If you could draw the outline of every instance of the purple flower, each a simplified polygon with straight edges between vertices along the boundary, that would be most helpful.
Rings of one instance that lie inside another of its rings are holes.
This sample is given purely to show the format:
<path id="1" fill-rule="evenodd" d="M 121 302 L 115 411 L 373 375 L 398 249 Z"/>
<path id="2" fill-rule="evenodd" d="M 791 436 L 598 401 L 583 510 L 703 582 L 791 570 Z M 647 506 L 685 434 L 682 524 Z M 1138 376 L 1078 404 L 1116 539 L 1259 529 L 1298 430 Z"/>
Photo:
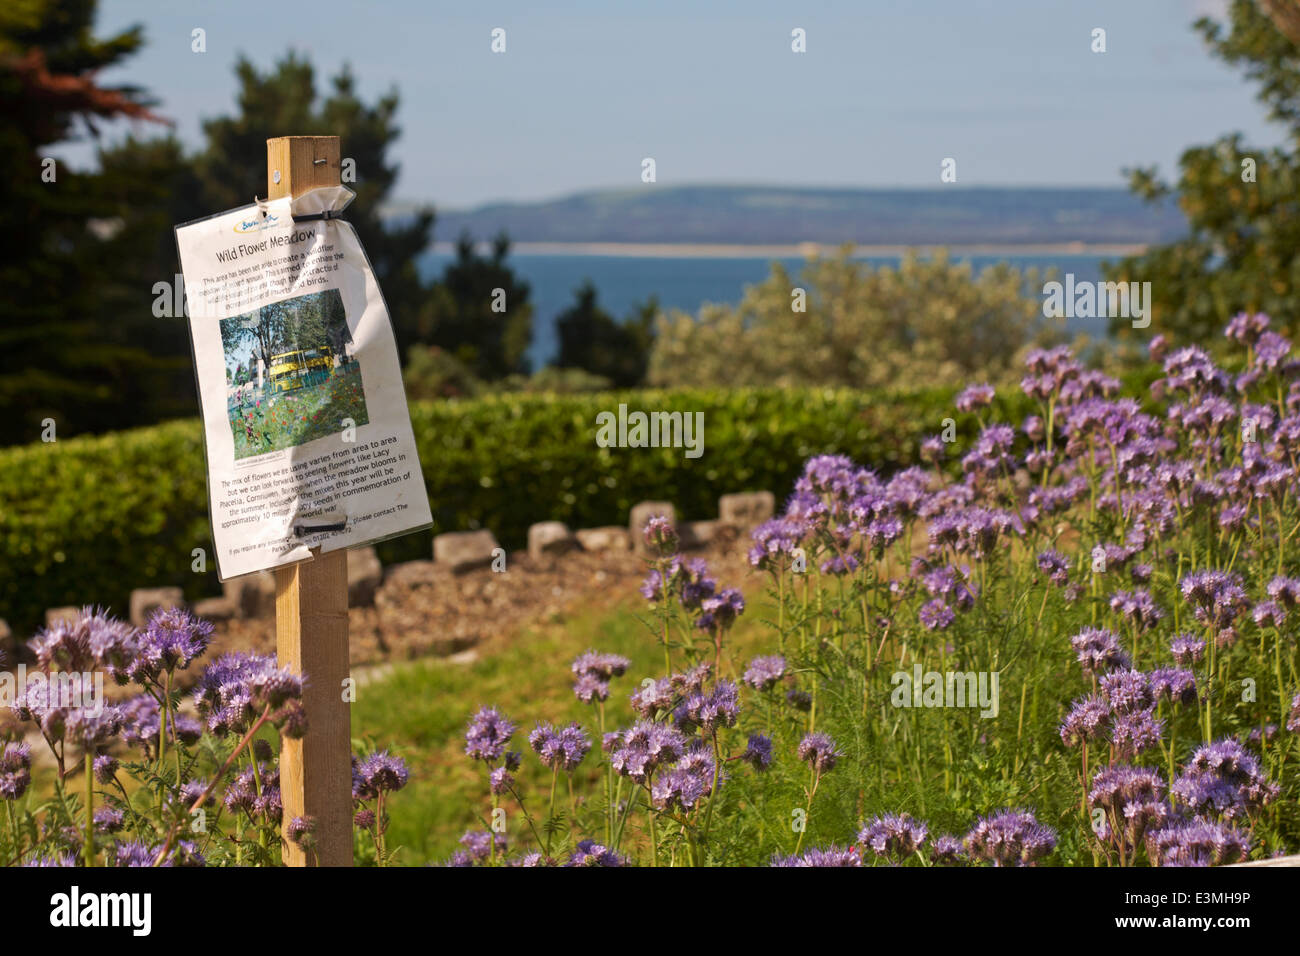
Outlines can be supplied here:
<path id="1" fill-rule="evenodd" d="M 752 659 L 743 675 L 743 681 L 756 690 L 763 691 L 769 690 L 779 682 L 785 674 L 786 662 L 785 658 L 779 655 L 756 657 Z"/>
<path id="2" fill-rule="evenodd" d="M 716 592 L 716 582 L 709 576 L 707 564 L 701 558 L 683 560 L 679 557 L 674 557 L 670 566 L 669 582 L 676 590 L 679 602 L 683 609 L 689 612 L 694 612 L 700 610 L 704 601 Z"/>
<path id="3" fill-rule="evenodd" d="M 1203 659 L 1206 645 L 1204 641 L 1191 634 L 1184 633 L 1176 636 L 1171 640 L 1170 647 L 1176 663 L 1183 666 L 1199 662 Z"/>
<path id="4" fill-rule="evenodd" d="M 842 554 L 837 554 L 823 561 L 819 567 L 820 573 L 828 575 L 847 575 L 856 571 L 862 563 L 855 553 L 847 552 Z"/>
<path id="5" fill-rule="evenodd" d="M 113 854 L 113 865 L 117 867 L 130 868 L 152 867 L 154 861 L 162 849 L 161 845 L 151 846 L 138 841 L 116 843 Z M 171 861 L 164 861 L 163 866 L 171 866 Z"/>
<path id="6" fill-rule="evenodd" d="M 739 704 L 738 689 L 734 683 L 722 679 L 709 694 L 697 692 L 688 697 L 674 712 L 674 721 L 683 732 L 690 732 L 697 729 L 705 736 L 711 736 L 718 728 L 734 726 L 739 716 Z"/>
<path id="7" fill-rule="evenodd" d="M 64 740 L 74 742 L 85 750 L 93 751 L 108 744 L 122 731 L 124 719 L 122 709 L 116 705 L 101 704 L 98 708 L 74 708 L 67 711 Z"/>
<path id="8" fill-rule="evenodd" d="M 589 650 L 575 659 L 571 666 L 572 673 L 579 677 L 585 674 L 590 674 L 607 681 L 617 676 L 622 676 L 631 665 L 631 661 L 627 658 L 616 654 L 598 653 L 593 650 Z"/>
<path id="9" fill-rule="evenodd" d="M 1277 576 L 1270 581 L 1267 587 L 1268 596 L 1288 608 L 1294 608 L 1300 601 L 1300 578 L 1292 578 L 1281 576 Z"/>
<path id="10" fill-rule="evenodd" d="M 834 768 L 839 757 L 844 756 L 844 752 L 838 749 L 834 741 L 827 735 L 823 733 L 811 733 L 804 736 L 797 748 L 797 755 L 800 760 L 808 763 L 818 775 L 828 772 Z"/>
<path id="11" fill-rule="evenodd" d="M 965 851 L 961 839 L 950 835 L 943 835 L 936 838 L 931 845 L 930 856 L 933 863 L 940 865 L 955 865 L 965 860 Z"/>
<path id="12" fill-rule="evenodd" d="M 620 774 L 628 777 L 635 782 L 645 784 L 658 768 L 677 762 L 685 751 L 686 739 L 677 729 L 665 725 L 643 720 L 635 724 L 622 734 L 610 755 L 611 766 Z"/>
<path id="13" fill-rule="evenodd" d="M 1128 659 L 1121 649 L 1116 635 L 1111 631 L 1100 628 L 1086 628 L 1069 639 L 1085 675 L 1100 675 L 1114 668 L 1128 666 Z"/>
<path id="14" fill-rule="evenodd" d="M 630 701 L 635 712 L 644 719 L 652 720 L 661 714 L 672 710 L 675 697 L 674 688 L 671 678 L 661 678 L 656 681 L 649 681 L 643 684 L 639 690 L 630 695 Z"/>
<path id="15" fill-rule="evenodd" d="M 878 856 L 900 861 L 912 855 L 924 844 L 928 834 L 928 826 L 905 813 L 900 815 L 888 814 L 874 818 L 861 829 L 858 835 L 858 843 L 869 848 Z"/>
<path id="16" fill-rule="evenodd" d="M 1262 627 L 1266 626 L 1279 628 L 1285 623 L 1287 616 L 1286 610 L 1280 603 L 1272 601 L 1263 601 L 1256 604 L 1252 613 L 1252 617 L 1256 624 Z"/>
<path id="17" fill-rule="evenodd" d="M 1240 576 L 1234 573 L 1210 569 L 1192 572 L 1185 576 L 1179 584 L 1183 597 L 1193 606 L 1196 617 L 1204 624 L 1218 628 L 1229 627 L 1237 615 L 1249 606 Z"/>
<path id="18" fill-rule="evenodd" d="M 679 539 L 673 524 L 665 515 L 655 515 L 648 520 L 643 530 L 644 541 L 652 552 L 664 556 L 671 554 L 678 547 Z"/>
<path id="19" fill-rule="evenodd" d="M 1195 678 L 1193 671 L 1177 668 L 1159 668 L 1150 672 L 1149 681 L 1152 694 L 1156 699 L 1166 699 L 1186 705 L 1195 703 L 1197 696 Z"/>
<path id="20" fill-rule="evenodd" d="M 918 619 L 923 626 L 932 631 L 946 629 L 955 619 L 955 614 L 941 598 L 935 598 L 922 606 L 918 612 Z"/>
<path id="21" fill-rule="evenodd" d="M 93 823 L 95 831 L 102 834 L 110 834 L 120 831 L 124 824 L 125 816 L 122 810 L 111 806 L 102 806 L 95 810 L 93 816 Z"/>
<path id="22" fill-rule="evenodd" d="M 630 865 L 627 858 L 608 848 L 591 840 L 583 840 L 578 843 L 576 848 L 565 866 L 572 867 L 622 867 Z"/>
<path id="23" fill-rule="evenodd" d="M 0 751 L 0 799 L 17 800 L 23 796 L 30 784 L 31 751 L 29 745 L 23 743 L 13 744 L 5 743 Z"/>
<path id="24" fill-rule="evenodd" d="M 1110 730 L 1110 711 L 1106 703 L 1100 697 L 1092 696 L 1076 701 L 1060 727 L 1060 736 L 1067 745 L 1076 746 L 1081 743 L 1098 739 Z"/>
<path id="25" fill-rule="evenodd" d="M 665 578 L 659 569 L 653 568 L 648 573 L 639 590 L 643 597 L 648 601 L 659 603 L 666 600 Z"/>
<path id="26" fill-rule="evenodd" d="M 949 545 L 957 554 L 966 554 L 977 561 L 990 555 L 1002 536 L 1023 533 L 1023 522 L 1015 515 L 1006 511 L 976 507 L 970 507 L 939 513 L 930 519 L 927 528 L 932 550 L 937 550 Z"/>
<path id="27" fill-rule="evenodd" d="M 1122 765 L 1105 766 L 1094 775 L 1092 788 L 1088 795 L 1089 805 L 1122 814 L 1127 804 L 1160 801 L 1164 798 L 1166 788 L 1163 777 L 1158 773 L 1148 768 Z"/>
<path id="28" fill-rule="evenodd" d="M 788 518 L 775 518 L 762 523 L 750 533 L 754 543 L 747 555 L 751 566 L 765 570 L 783 570 L 799 545 L 806 528 L 802 522 Z"/>
<path id="29" fill-rule="evenodd" d="M 1068 581 L 1068 561 L 1060 552 L 1053 550 L 1045 550 L 1037 556 L 1037 566 L 1039 570 L 1048 575 L 1053 584 L 1063 587 Z"/>
<path id="30" fill-rule="evenodd" d="M 811 848 L 800 855 L 782 856 L 778 854 L 773 857 L 770 866 L 777 867 L 862 867 L 860 854 L 854 849 L 832 845 L 825 848 Z"/>
<path id="31" fill-rule="evenodd" d="M 60 619 L 38 633 L 28 645 L 43 669 L 78 673 L 101 669 L 106 671 L 121 683 L 126 683 L 126 668 L 136 657 L 137 632 L 128 624 L 107 616 L 103 611 L 88 606 L 83 608 L 75 619 Z"/>
<path id="32" fill-rule="evenodd" d="M 574 681 L 573 690 L 578 699 L 585 703 L 602 702 L 608 699 L 609 689 L 609 682 L 593 673 L 583 673 Z"/>
<path id="33" fill-rule="evenodd" d="M 92 766 L 93 774 L 97 782 L 106 785 L 113 781 L 119 766 L 117 759 L 107 754 L 101 754 L 93 759 Z"/>
<path id="34" fill-rule="evenodd" d="M 1197 748 L 1172 787 L 1173 795 L 1193 812 L 1200 815 L 1215 814 L 1226 819 L 1242 818 L 1272 802 L 1280 792 L 1278 785 L 1268 781 L 1257 758 L 1234 738 L 1224 738 Z"/>
<path id="35" fill-rule="evenodd" d="M 755 770 L 763 771 L 769 767 L 772 759 L 772 742 L 770 738 L 760 734 L 750 734 L 748 738 L 747 747 L 741 758 L 753 766 Z"/>
<path id="36" fill-rule="evenodd" d="M 1130 669 L 1113 671 L 1100 677 L 1100 687 L 1102 695 L 1115 713 L 1126 713 L 1151 707 L 1154 703 L 1154 696 L 1148 675 L 1140 671 Z"/>
<path id="37" fill-rule="evenodd" d="M 946 444 L 941 437 L 932 435 L 923 439 L 920 448 L 920 456 L 923 461 L 934 464 L 941 462 L 945 458 L 946 450 Z"/>
<path id="38" fill-rule="evenodd" d="M 529 744 L 545 765 L 554 770 L 563 770 L 571 772 L 579 765 L 591 748 L 591 741 L 578 723 L 573 722 L 565 727 L 557 729 L 554 725 L 539 723 L 529 736 Z"/>
<path id="39" fill-rule="evenodd" d="M 212 624 L 196 617 L 183 608 L 167 608 L 154 611 L 139 639 L 136 660 L 128 667 L 131 678 L 139 682 L 156 679 L 160 674 L 185 669 L 207 650 L 215 630 Z"/>
<path id="40" fill-rule="evenodd" d="M 1163 364 L 1166 377 L 1162 380 L 1165 388 L 1171 391 L 1183 391 L 1195 395 L 1221 393 L 1228 389 L 1228 376 L 1216 367 L 1204 350 L 1197 346 L 1185 346 L 1170 353 Z"/>
<path id="41" fill-rule="evenodd" d="M 1141 632 L 1150 631 L 1164 616 L 1164 612 L 1156 604 L 1149 591 L 1142 589 L 1136 589 L 1132 591 L 1119 591 L 1112 595 L 1109 603 L 1112 610 L 1117 612 Z"/>
<path id="42" fill-rule="evenodd" d="M 739 615 L 744 612 L 745 604 L 741 591 L 733 588 L 728 588 L 703 599 L 700 603 L 702 613 L 696 622 L 696 626 L 711 633 L 726 630 L 732 626 Z"/>
<path id="43" fill-rule="evenodd" d="M 671 686 L 675 693 L 685 696 L 702 692 L 705 685 L 711 677 L 713 664 L 704 661 L 684 673 L 671 675 Z"/>
<path id="44" fill-rule="evenodd" d="M 998 424 L 987 426 L 980 434 L 972 451 L 962 459 L 963 472 L 978 477 L 993 477 L 1014 466 L 1014 460 L 1010 453 L 1015 437 L 1014 431 L 1009 425 Z"/>
<path id="45" fill-rule="evenodd" d="M 1052 851 L 1057 841 L 1055 830 L 1039 823 L 1030 811 L 1005 809 L 980 819 L 964 840 L 965 849 L 972 859 L 985 861 L 999 867 L 1032 865 Z"/>
<path id="46" fill-rule="evenodd" d="M 274 656 L 238 652 L 225 654 L 209 665 L 200 679 L 195 694 L 196 706 L 209 731 L 220 737 L 229 734 L 240 736 L 248 730 L 267 707 L 272 711 L 272 720 L 288 736 L 299 736 L 306 730 L 301 705 L 303 684 L 301 676 L 279 667 Z"/>
<path id="47" fill-rule="evenodd" d="M 316 828 L 316 821 L 313 816 L 294 816 L 284 828 L 284 836 L 291 842 L 305 849 L 310 849 L 314 843 L 314 835 Z"/>
<path id="48" fill-rule="evenodd" d="M 1098 833 L 1099 839 L 1119 841 L 1120 845 L 1135 848 L 1140 845 L 1144 835 L 1152 828 L 1164 825 L 1171 815 L 1170 807 L 1165 800 L 1165 781 L 1160 774 L 1147 768 L 1122 765 L 1103 767 L 1094 777 L 1092 788 L 1088 795 L 1089 807 L 1104 810 L 1107 815 Z"/>
<path id="49" fill-rule="evenodd" d="M 482 707 L 471 719 L 466 732 L 466 744 L 465 753 L 473 759 L 491 763 L 500 759 L 516 728 L 515 724 L 494 708 Z"/>
<path id="50" fill-rule="evenodd" d="M 402 789 L 408 781 L 409 773 L 404 760 L 385 751 L 374 752 L 357 761 L 353 772 L 354 778 L 354 795 L 360 799 L 373 799 L 385 792 L 392 792 Z"/>
<path id="51" fill-rule="evenodd" d="M 141 747 L 148 759 L 155 757 L 162 720 L 162 712 L 158 702 L 150 693 L 142 693 L 120 705 L 122 717 L 122 737 L 129 745 Z M 165 738 L 173 743 L 195 744 L 203 734 L 203 726 L 187 714 L 173 713 L 166 729 Z"/>
<path id="52" fill-rule="evenodd" d="M 509 769 L 503 766 L 492 770 L 489 779 L 490 792 L 499 796 L 511 791 L 514 785 L 515 779 Z"/>
<path id="53" fill-rule="evenodd" d="M 1261 728 L 1257 727 L 1252 729 L 1248 737 L 1249 742 L 1255 744 L 1260 744 L 1264 742 L 1271 741 L 1276 735 L 1278 731 L 1278 725 L 1270 723 Z"/>
<path id="54" fill-rule="evenodd" d="M 279 823 L 282 817 L 282 804 L 279 783 L 279 769 L 258 760 L 256 776 L 250 766 L 241 771 L 227 788 L 223 800 L 225 807 L 233 812 L 242 812 L 253 818 L 263 817 L 270 822 Z M 357 780 L 354 767 L 354 794 Z"/>
<path id="55" fill-rule="evenodd" d="M 991 404 L 995 394 L 994 388 L 987 384 L 978 384 L 969 386 L 959 394 L 956 400 L 956 406 L 959 412 L 970 413 L 979 408 L 986 407 Z"/>
<path id="56" fill-rule="evenodd" d="M 660 809 L 669 810 L 677 808 L 687 813 L 695 809 L 712 794 L 715 776 L 721 777 L 711 752 L 705 745 L 697 742 L 683 756 L 677 765 L 664 771 L 654 780 L 651 793 L 654 805 Z"/>
<path id="57" fill-rule="evenodd" d="M 1254 367 L 1260 371 L 1272 371 L 1280 367 L 1289 355 L 1292 347 L 1289 340 L 1275 332 L 1269 331 L 1263 331 L 1255 343 Z"/>
<path id="58" fill-rule="evenodd" d="M 1153 708 L 1140 709 L 1118 713 L 1114 716 L 1111 728 L 1111 741 L 1115 748 L 1116 755 L 1121 759 L 1130 759 L 1160 743 L 1163 735 L 1164 721 L 1156 717 Z"/>
<path id="59" fill-rule="evenodd" d="M 1241 312 L 1234 316 L 1225 328 L 1225 336 L 1248 346 L 1253 345 L 1270 324 L 1270 319 L 1268 315 L 1263 313 L 1251 313 Z"/>
<path id="60" fill-rule="evenodd" d="M 1249 836 L 1230 826 L 1197 818 L 1189 820 L 1177 820 L 1149 832 L 1146 838 L 1148 857 L 1155 865 L 1203 867 L 1225 865 L 1244 860 L 1251 846 Z"/>
<path id="61" fill-rule="evenodd" d="M 208 782 L 203 779 L 196 779 L 185 782 L 180 788 L 180 795 L 187 811 L 195 806 L 208 790 Z M 209 792 L 203 805 L 209 807 L 215 804 L 215 794 Z"/>
<path id="62" fill-rule="evenodd" d="M 935 598 L 940 598 L 947 602 L 951 602 L 962 608 L 968 609 L 974 605 L 975 595 L 965 580 L 969 570 L 963 565 L 960 570 L 952 566 L 943 566 L 926 571 L 921 577 L 922 583 L 928 593 Z M 914 573 L 924 565 L 918 562 L 914 569 Z"/>

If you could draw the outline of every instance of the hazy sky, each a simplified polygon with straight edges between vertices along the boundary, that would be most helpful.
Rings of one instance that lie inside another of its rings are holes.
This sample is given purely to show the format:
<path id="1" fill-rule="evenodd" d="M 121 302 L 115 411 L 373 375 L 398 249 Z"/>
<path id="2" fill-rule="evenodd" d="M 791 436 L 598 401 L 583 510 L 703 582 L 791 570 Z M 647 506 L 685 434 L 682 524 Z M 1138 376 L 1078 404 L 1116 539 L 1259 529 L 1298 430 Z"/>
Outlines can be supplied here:
<path id="1" fill-rule="evenodd" d="M 241 52 L 265 69 L 292 47 L 311 56 L 319 83 L 349 62 L 367 100 L 395 85 L 401 92 L 398 198 L 428 200 L 449 209 L 495 200 L 551 197 L 596 187 L 639 187 L 642 157 L 655 158 L 659 184 L 722 182 L 857 186 L 937 185 L 943 157 L 956 157 L 959 185 L 1121 185 L 1123 167 L 1157 163 L 1170 174 L 1183 147 L 1238 129 L 1253 143 L 1270 146 L 1280 140 L 1240 76 L 1210 58 L 1190 24 L 1198 14 L 1223 9 L 1217 0 L 935 0 L 783 3 L 766 0 L 572 0 L 568 2 L 352 2 L 100 0 L 100 34 L 138 22 L 146 28 L 147 48 L 102 80 L 135 83 L 152 91 L 187 143 L 199 143 L 199 119 L 234 110 L 233 63 Z M 191 53 L 191 29 L 206 29 L 207 53 Z M 1091 53 L 1091 30 L 1105 28 L 1108 52 Z M 491 30 L 506 29 L 506 53 L 491 53 Z M 807 31 L 807 53 L 791 52 L 791 30 Z M 57 151 L 74 162 L 87 162 L 86 147 Z"/>

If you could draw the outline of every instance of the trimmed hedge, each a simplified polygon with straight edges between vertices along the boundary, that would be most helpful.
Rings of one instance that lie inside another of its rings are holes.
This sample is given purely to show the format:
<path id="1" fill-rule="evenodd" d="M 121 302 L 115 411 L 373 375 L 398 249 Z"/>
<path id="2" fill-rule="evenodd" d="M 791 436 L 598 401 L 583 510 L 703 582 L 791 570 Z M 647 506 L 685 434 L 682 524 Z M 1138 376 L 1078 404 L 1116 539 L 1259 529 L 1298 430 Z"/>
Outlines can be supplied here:
<path id="1" fill-rule="evenodd" d="M 944 417 L 955 416 L 965 437 L 973 433 L 973 420 L 953 413 L 950 390 L 874 393 L 824 389 L 698 389 L 576 395 L 503 395 L 477 399 L 411 403 L 411 415 L 438 532 L 487 526 L 507 549 L 524 545 L 529 524 L 554 518 L 576 528 L 625 523 L 632 504 L 650 498 L 672 500 L 685 520 L 715 518 L 719 494 L 764 489 L 786 495 L 807 456 L 837 451 L 886 471 L 911 462 L 923 434 L 937 432 Z M 178 585 L 193 599 L 218 592 L 207 512 L 204 457 L 199 422 L 186 420 L 131 431 L 0 450 L 0 612 L 20 634 L 39 626 L 48 607 L 96 602 L 123 610 L 132 587 Z M 683 449 L 599 448 L 595 443 L 597 413 L 616 410 L 621 401 L 631 410 L 704 412 L 704 455 L 686 459 Z M 429 533 L 386 542 L 378 548 L 385 562 L 430 556 Z M 194 570 L 196 547 L 207 552 L 207 573 Z M 1025 401 L 1012 397 L 1011 421 L 1026 411 Z"/>

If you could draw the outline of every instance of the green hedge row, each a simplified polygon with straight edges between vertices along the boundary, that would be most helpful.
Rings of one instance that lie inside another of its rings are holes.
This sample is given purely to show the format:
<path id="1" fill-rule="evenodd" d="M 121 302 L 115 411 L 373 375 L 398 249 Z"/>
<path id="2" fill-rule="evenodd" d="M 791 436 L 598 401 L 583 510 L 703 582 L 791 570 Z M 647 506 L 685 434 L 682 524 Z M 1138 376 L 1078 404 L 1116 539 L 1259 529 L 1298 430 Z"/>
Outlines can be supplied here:
<path id="1" fill-rule="evenodd" d="M 935 431 L 952 411 L 950 391 L 917 391 L 871 394 L 841 390 L 651 390 L 587 395 L 510 395 L 412 404 L 411 411 L 437 532 L 487 526 L 507 548 L 522 546 L 530 523 L 554 518 L 575 527 L 625 523 L 631 505 L 649 497 L 672 500 L 686 519 L 714 518 L 720 493 L 766 489 L 784 497 L 807 456 L 838 451 L 887 471 L 913 460 L 921 436 Z M 218 592 L 211 550 L 200 425 L 191 419 L 132 431 L 0 450 L 0 614 L 21 634 L 38 625 L 48 607 L 95 602 L 123 610 L 132 587 L 178 585 L 193 599 Z M 599 448 L 595 441 L 597 413 L 616 410 L 621 401 L 631 410 L 704 412 L 704 454 L 691 460 L 679 449 Z M 379 550 L 385 562 L 430 556 L 429 533 L 386 542 Z M 194 570 L 194 548 L 206 549 L 208 572 Z M 1004 410 L 1015 422 L 1024 411 L 1023 401 Z M 966 416 L 956 416 L 968 435 L 973 424 Z"/>

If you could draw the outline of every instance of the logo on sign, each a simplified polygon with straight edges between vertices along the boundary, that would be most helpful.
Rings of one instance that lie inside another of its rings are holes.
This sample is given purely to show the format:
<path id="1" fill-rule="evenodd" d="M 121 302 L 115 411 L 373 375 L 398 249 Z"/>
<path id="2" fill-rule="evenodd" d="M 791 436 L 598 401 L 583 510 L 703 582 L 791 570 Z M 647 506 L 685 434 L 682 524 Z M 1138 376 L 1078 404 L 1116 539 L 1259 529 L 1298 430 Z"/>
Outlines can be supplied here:
<path id="1" fill-rule="evenodd" d="M 241 221 L 234 226 L 234 232 L 242 234 L 259 231 L 269 227 L 278 222 L 278 217 L 268 214 L 263 217 Z"/>

